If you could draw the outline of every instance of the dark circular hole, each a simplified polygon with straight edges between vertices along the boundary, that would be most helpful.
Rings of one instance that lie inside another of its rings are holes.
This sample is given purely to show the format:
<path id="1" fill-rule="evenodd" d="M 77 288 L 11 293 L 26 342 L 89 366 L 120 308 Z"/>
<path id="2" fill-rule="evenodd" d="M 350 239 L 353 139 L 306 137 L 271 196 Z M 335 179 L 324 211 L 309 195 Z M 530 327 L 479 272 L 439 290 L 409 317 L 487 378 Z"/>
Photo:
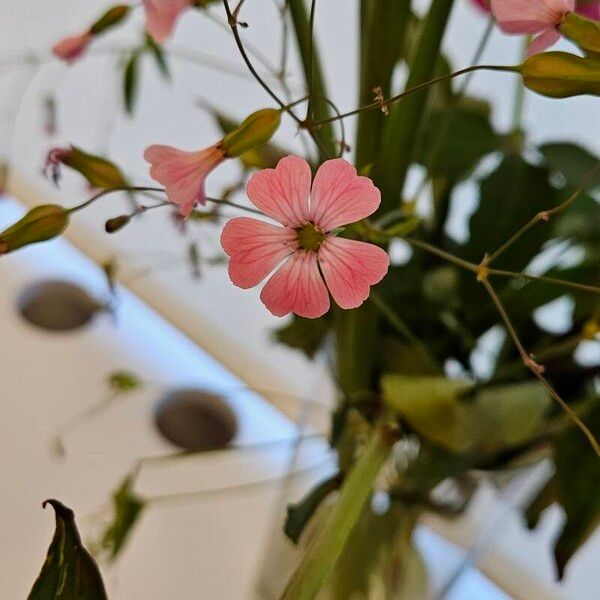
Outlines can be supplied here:
<path id="1" fill-rule="evenodd" d="M 19 311 L 23 318 L 35 326 L 52 331 L 68 331 L 77 329 L 85 326 L 93 319 L 98 310 L 98 303 L 84 290 L 75 284 L 66 281 L 56 280 L 46 280 L 32 284 L 22 291 L 17 300 Z"/>
<path id="2" fill-rule="evenodd" d="M 237 420 L 236 415 L 222 396 L 213 392 L 197 389 L 180 389 L 168 392 L 158 405 L 155 414 L 155 424 L 161 435 L 169 441 L 182 449 L 196 451 L 210 448 L 227 446 L 235 436 L 237 432 Z"/>

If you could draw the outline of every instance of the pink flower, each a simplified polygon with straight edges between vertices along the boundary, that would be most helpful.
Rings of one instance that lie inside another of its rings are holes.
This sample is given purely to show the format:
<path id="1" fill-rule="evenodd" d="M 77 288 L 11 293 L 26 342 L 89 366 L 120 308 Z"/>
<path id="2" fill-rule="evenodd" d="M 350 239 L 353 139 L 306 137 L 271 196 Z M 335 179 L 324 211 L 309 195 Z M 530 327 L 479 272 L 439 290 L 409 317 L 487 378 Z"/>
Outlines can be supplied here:
<path id="1" fill-rule="evenodd" d="M 376 245 L 335 236 L 333 231 L 343 225 L 358 221 L 372 214 L 380 205 L 380 192 L 367 177 L 358 176 L 354 167 L 343 159 L 328 160 L 321 165 L 311 186 L 311 171 L 307 162 L 296 156 L 289 156 L 280 160 L 276 168 L 259 171 L 249 181 L 247 192 L 250 199 L 264 214 L 281 223 L 282 227 L 251 218 L 234 218 L 222 229 L 221 244 L 230 257 L 229 274 L 233 284 L 245 289 L 256 286 L 275 270 L 261 292 L 261 300 L 274 315 L 281 316 L 293 312 L 300 316 L 314 318 L 324 315 L 330 308 L 329 292 L 340 307 L 347 309 L 358 307 L 368 298 L 371 286 L 379 282 L 387 272 L 390 262 L 387 253 Z"/>
<path id="2" fill-rule="evenodd" d="M 66 162 L 70 157 L 72 153 L 72 148 L 54 147 L 47 154 L 43 170 L 44 177 L 50 176 L 54 184 L 58 186 L 60 179 L 60 166 Z"/>
<path id="3" fill-rule="evenodd" d="M 150 36 L 158 43 L 163 43 L 171 34 L 182 12 L 191 7 L 193 0 L 142 0 L 146 14 L 146 28 Z"/>
<path id="4" fill-rule="evenodd" d="M 491 0 L 491 9 L 501 29 L 507 33 L 526 34 L 539 34 L 530 45 L 528 51 L 528 56 L 544 51 L 558 41 L 561 36 L 558 27 L 564 20 L 567 14 L 575 10 L 585 16 L 596 20 L 600 19 L 600 2 L 577 2 L 573 0 Z M 484 0 L 472 0 L 483 7 Z"/>
<path id="5" fill-rule="evenodd" d="M 82 55 L 93 38 L 92 32 L 86 31 L 86 32 L 75 36 L 64 38 L 53 46 L 52 51 L 57 57 L 69 63 L 71 63 Z"/>
<path id="6" fill-rule="evenodd" d="M 150 174 L 153 179 L 165 186 L 168 199 L 173 203 L 179 206 L 179 211 L 185 218 L 189 215 L 197 203 L 205 204 L 205 180 L 209 173 L 225 159 L 226 154 L 219 144 L 199 151 L 187 152 L 165 145 L 154 145 L 147 148 L 144 153 L 145 160 L 151 164 Z"/>

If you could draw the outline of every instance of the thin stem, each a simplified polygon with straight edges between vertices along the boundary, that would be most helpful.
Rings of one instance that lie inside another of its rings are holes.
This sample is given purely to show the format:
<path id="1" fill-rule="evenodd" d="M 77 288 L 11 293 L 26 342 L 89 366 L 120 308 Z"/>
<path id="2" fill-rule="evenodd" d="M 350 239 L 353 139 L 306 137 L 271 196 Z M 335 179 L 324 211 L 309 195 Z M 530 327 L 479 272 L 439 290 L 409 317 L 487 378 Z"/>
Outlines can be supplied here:
<path id="1" fill-rule="evenodd" d="M 254 67 L 246 51 L 243 43 L 239 34 L 238 25 L 237 21 L 230 8 L 228 0 L 223 0 L 223 4 L 225 9 L 229 25 L 234 37 L 235 42 L 244 62 L 252 75 L 255 79 L 273 100 L 294 119 L 298 123 L 302 122 L 294 113 L 291 109 L 287 108 L 285 102 L 279 98 L 279 97 L 264 80 Z"/>
<path id="2" fill-rule="evenodd" d="M 401 238 L 412 246 L 417 247 L 426 251 L 456 265 L 476 273 L 479 271 L 479 266 L 468 261 L 462 259 L 437 247 L 423 241 L 410 238 Z"/>
<path id="3" fill-rule="evenodd" d="M 518 72 L 518 67 L 514 66 L 486 65 L 474 65 L 447 75 L 441 76 L 420 84 L 392 97 L 382 100 L 386 104 L 393 104 L 414 93 L 441 82 L 446 81 L 465 74 L 480 70 L 486 70 L 510 72 Z M 381 101 L 376 101 L 342 114 L 338 116 L 337 115 L 323 120 L 314 122 L 311 127 L 317 127 L 367 111 L 381 109 Z"/>
<path id="4" fill-rule="evenodd" d="M 578 189 L 573 192 L 566 200 L 554 208 L 539 212 L 495 251 L 488 256 L 486 260 L 486 264 L 490 264 L 495 260 L 509 248 L 524 234 L 538 223 L 542 221 L 547 222 L 554 216 L 562 212 L 575 203 L 592 179 L 600 169 L 600 160 L 596 165 L 586 173 Z"/>
<path id="5" fill-rule="evenodd" d="M 543 282 L 550 284 L 563 286 L 582 291 L 600 294 L 600 287 L 584 284 L 569 281 L 551 277 L 539 276 L 524 273 L 493 269 L 487 269 L 488 274 L 497 276 Z"/>
<path id="6" fill-rule="evenodd" d="M 503 321 L 505 326 L 517 349 L 525 366 L 530 370 L 551 396 L 560 406 L 572 421 L 582 432 L 586 437 L 596 454 L 600 457 L 600 445 L 592 433 L 589 429 L 565 401 L 561 397 L 543 375 L 543 367 L 535 362 L 526 351 L 501 301 L 490 282 L 485 277 L 481 281 L 497 309 Z"/>
<path id="7" fill-rule="evenodd" d="M 167 505 L 175 503 L 198 500 L 216 496 L 225 495 L 258 489 L 271 484 L 277 483 L 291 476 L 295 477 L 312 471 L 321 467 L 329 463 L 331 459 L 324 461 L 320 461 L 314 464 L 296 470 L 292 473 L 286 473 L 285 476 L 279 476 L 261 479 L 257 481 L 241 484 L 188 492 L 158 495 L 145 498 L 146 502 L 153 505 Z"/>
<path id="8" fill-rule="evenodd" d="M 314 85 L 314 28 L 316 9 L 316 0 L 311 0 L 309 23 L 309 37 L 308 46 L 309 50 L 308 52 L 309 56 L 307 72 L 307 76 L 306 76 L 308 87 L 308 102 L 306 116 L 306 120 L 309 120 L 312 116 Z"/>

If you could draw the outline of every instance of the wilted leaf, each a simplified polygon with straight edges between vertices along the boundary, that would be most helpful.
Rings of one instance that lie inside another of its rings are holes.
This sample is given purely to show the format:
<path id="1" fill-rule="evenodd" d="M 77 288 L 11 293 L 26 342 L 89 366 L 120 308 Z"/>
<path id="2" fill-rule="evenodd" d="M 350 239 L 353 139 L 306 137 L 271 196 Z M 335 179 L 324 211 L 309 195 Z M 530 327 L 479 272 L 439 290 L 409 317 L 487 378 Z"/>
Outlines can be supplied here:
<path id="1" fill-rule="evenodd" d="M 277 341 L 290 347 L 301 350 L 310 358 L 312 359 L 321 347 L 330 328 L 329 322 L 325 319 L 310 319 L 294 316 L 290 323 L 274 331 L 274 336 Z"/>
<path id="2" fill-rule="evenodd" d="M 339 487 L 340 483 L 340 477 L 336 475 L 324 481 L 315 487 L 303 500 L 296 504 L 290 504 L 287 508 L 287 516 L 284 528 L 285 535 L 297 545 L 301 535 L 306 525 L 313 515 L 321 503 L 328 495 Z"/>
<path id="3" fill-rule="evenodd" d="M 139 519 L 146 504 L 144 500 L 134 493 L 132 486 L 132 479 L 128 476 L 124 480 L 120 486 L 113 495 L 113 500 L 114 518 L 111 524 L 107 527 L 102 536 L 101 543 L 102 548 L 107 552 L 110 560 L 114 560 L 118 555 L 124 546 L 135 525 Z"/>
<path id="4" fill-rule="evenodd" d="M 43 567 L 29 595 L 27 600 L 107 600 L 107 596 L 99 569 L 90 555 L 83 546 L 76 526 L 73 511 L 56 500 L 47 500 L 42 506 L 49 504 L 54 508 L 56 517 L 56 530 Z"/>

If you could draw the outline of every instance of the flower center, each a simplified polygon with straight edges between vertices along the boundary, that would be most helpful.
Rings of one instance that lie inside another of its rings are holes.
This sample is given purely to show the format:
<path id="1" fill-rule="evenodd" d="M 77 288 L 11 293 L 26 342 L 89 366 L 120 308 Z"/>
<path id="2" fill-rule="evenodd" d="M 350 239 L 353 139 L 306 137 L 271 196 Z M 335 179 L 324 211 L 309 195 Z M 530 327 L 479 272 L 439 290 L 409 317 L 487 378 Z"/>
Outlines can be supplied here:
<path id="1" fill-rule="evenodd" d="M 309 251 L 318 251 L 320 245 L 326 236 L 314 223 L 307 223 L 300 228 L 297 228 L 296 231 L 298 235 L 298 242 L 303 249 Z"/>

